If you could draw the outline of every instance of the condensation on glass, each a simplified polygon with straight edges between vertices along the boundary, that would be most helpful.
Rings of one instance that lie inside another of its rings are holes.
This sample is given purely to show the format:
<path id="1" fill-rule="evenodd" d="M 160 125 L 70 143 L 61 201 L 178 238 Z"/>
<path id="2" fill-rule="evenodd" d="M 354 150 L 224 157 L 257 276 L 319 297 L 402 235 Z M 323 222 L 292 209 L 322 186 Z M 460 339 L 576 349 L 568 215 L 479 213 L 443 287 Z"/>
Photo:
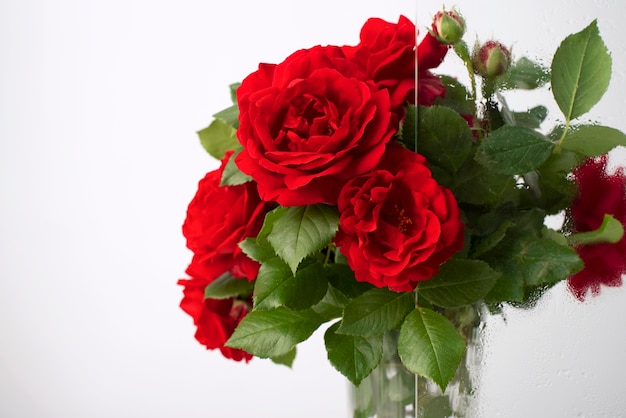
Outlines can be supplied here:
<path id="1" fill-rule="evenodd" d="M 626 408 L 626 400 L 622 395 L 622 377 L 626 372 L 623 343 L 626 339 L 626 329 L 622 324 L 626 311 L 626 288 L 604 288 L 599 296 L 589 297 L 583 304 L 570 295 L 565 284 L 559 284 L 540 297 L 532 308 L 506 307 L 501 315 L 486 315 L 480 328 L 480 339 L 475 346 L 470 345 L 469 368 L 479 369 L 479 373 L 472 372 L 472 392 L 471 407 L 463 414 L 452 410 L 432 415 L 423 412 L 418 416 L 487 417 L 609 417 L 622 416 Z M 458 0 L 444 5 L 448 8 L 454 7 L 461 12 L 467 23 L 468 31 L 463 39 L 469 44 L 495 39 L 512 48 L 513 58 L 525 56 L 548 65 L 561 40 L 587 26 L 593 19 L 597 19 L 600 33 L 612 55 L 613 74 L 609 90 L 586 117 L 590 123 L 601 123 L 626 132 L 626 47 L 622 40 L 626 32 L 621 21 L 622 4 L 617 0 L 579 0 L 506 2 L 489 0 Z M 553 101 L 548 87 L 536 92 L 505 97 L 508 105 L 515 110 L 526 110 L 535 105 Z M 415 0 L 417 24 L 423 36 L 435 13 L 442 8 L 444 2 Z M 465 68 L 450 53 L 443 64 L 433 72 L 445 74 L 463 74 Z M 611 166 L 626 165 L 626 151 L 621 148 L 610 153 Z M 422 383 L 417 386 L 423 397 L 435 396 L 436 389 Z M 548 122 L 558 122 L 558 107 L 548 107 Z M 562 220 L 555 216 L 554 227 Z"/>

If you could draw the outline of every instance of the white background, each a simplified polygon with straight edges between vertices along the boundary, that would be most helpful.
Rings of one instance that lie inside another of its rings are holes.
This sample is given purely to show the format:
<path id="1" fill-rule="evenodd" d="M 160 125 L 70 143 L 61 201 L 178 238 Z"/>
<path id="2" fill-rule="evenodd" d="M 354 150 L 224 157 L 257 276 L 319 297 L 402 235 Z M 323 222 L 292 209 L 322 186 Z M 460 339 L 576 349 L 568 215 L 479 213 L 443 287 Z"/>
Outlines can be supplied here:
<path id="1" fill-rule="evenodd" d="M 359 30 L 366 17 L 377 16 L 395 21 L 401 11 L 413 19 L 416 9 L 412 1 L 318 0 L 314 2 L 231 0 L 223 2 L 138 0 L 11 0 L 0 3 L 0 417 L 340 417 L 349 416 L 347 382 L 327 363 L 320 332 L 302 345 L 293 370 L 257 358 L 247 365 L 223 359 L 218 352 L 207 352 L 194 340 L 191 319 L 178 308 L 182 294 L 175 281 L 183 276 L 190 257 L 179 229 L 199 178 L 217 166 L 200 148 L 195 132 L 209 124 L 211 114 L 229 105 L 228 84 L 243 79 L 260 61 L 278 62 L 297 49 L 320 44 L 357 44 Z M 626 411 L 621 379 L 626 372 L 625 289 L 605 289 L 600 297 L 583 304 L 573 301 L 560 286 L 533 313 L 508 312 L 508 326 L 494 320 L 486 374 L 485 416 L 617 417 Z M 529 49 L 549 58 L 564 35 L 582 29 L 597 15 L 602 34 L 614 55 L 615 78 L 610 91 L 593 113 L 606 124 L 625 130 L 624 111 L 626 53 L 619 1 L 524 2 L 518 6 L 492 1 L 456 1 L 471 26 L 467 39 L 496 36 L 520 54 Z M 439 6 L 439 1 L 419 3 L 419 25 L 427 25 Z M 615 161 L 626 161 L 620 153 Z"/>

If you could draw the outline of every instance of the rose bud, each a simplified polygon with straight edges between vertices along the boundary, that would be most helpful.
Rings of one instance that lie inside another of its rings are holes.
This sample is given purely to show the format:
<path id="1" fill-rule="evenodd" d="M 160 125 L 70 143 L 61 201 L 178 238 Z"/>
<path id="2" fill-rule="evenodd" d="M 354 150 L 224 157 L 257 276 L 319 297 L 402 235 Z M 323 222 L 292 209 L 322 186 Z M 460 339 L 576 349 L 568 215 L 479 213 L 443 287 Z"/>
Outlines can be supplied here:
<path id="1" fill-rule="evenodd" d="M 472 59 L 473 66 L 476 73 L 486 78 L 491 79 L 503 74 L 507 71 L 510 65 L 511 59 L 509 50 L 499 42 L 491 40 L 487 42 L 480 47 L 476 47 L 473 52 Z"/>
<path id="2" fill-rule="evenodd" d="M 465 32 L 465 22 L 461 15 L 456 10 L 452 9 L 451 11 L 441 11 L 436 14 L 433 21 L 432 28 L 434 34 L 440 43 L 448 45 L 453 44 L 459 41 L 463 36 Z"/>

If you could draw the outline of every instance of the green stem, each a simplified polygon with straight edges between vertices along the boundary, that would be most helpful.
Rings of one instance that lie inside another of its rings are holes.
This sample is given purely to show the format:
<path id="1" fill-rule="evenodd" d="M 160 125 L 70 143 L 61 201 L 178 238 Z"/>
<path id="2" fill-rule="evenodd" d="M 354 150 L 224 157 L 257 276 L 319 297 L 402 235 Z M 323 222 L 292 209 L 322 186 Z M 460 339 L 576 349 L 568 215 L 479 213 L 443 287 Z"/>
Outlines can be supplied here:
<path id="1" fill-rule="evenodd" d="M 569 118 L 567 118 L 565 124 L 564 130 L 555 147 L 555 150 L 561 149 L 560 148 L 565 138 L 570 127 L 570 122 L 571 122 Z"/>
<path id="2" fill-rule="evenodd" d="M 332 251 L 333 253 L 333 249 L 331 249 L 331 244 L 330 244 L 326 247 L 326 251 L 324 263 L 323 265 L 326 266 L 328 265 L 330 260 L 330 255 Z"/>
<path id="3" fill-rule="evenodd" d="M 620 241 L 624 235 L 624 226 L 611 215 L 605 214 L 602 223 L 599 228 L 593 231 L 577 233 L 571 235 L 567 238 L 569 245 L 585 245 L 609 243 L 614 244 Z"/>
<path id="4" fill-rule="evenodd" d="M 470 99 L 472 104 L 472 109 L 474 117 L 474 124 L 473 128 L 481 128 L 476 124 L 478 123 L 477 104 L 476 105 L 477 97 L 477 86 L 475 73 L 474 71 L 470 53 L 466 43 L 462 41 L 458 41 L 453 45 L 453 49 L 458 57 L 461 59 L 467 69 L 471 87 L 471 95 Z"/>

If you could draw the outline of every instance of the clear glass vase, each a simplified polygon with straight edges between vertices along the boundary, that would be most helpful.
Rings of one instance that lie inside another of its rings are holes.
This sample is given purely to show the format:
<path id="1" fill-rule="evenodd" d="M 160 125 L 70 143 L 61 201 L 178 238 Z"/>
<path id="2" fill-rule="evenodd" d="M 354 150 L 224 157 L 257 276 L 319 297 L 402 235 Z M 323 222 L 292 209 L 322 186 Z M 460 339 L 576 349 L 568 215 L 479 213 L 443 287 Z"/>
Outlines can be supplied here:
<path id="1" fill-rule="evenodd" d="M 397 353 L 398 331 L 388 331 L 384 336 L 383 357 L 379 366 L 375 368 L 369 376 L 363 380 L 359 386 L 353 387 L 353 394 L 354 418 L 411 418 L 415 417 L 416 402 L 415 375 L 403 366 Z"/>
<path id="2" fill-rule="evenodd" d="M 382 362 L 358 387 L 353 387 L 353 396 L 354 418 L 466 418 L 479 416 L 479 394 L 483 354 L 483 340 L 486 336 L 484 318 L 488 313 L 482 304 L 461 308 L 445 310 L 442 314 L 446 315 L 465 339 L 467 348 L 463 359 L 454 377 L 443 392 L 435 383 L 430 380 L 414 374 L 404 367 L 397 353 L 398 331 L 387 332 L 384 337 L 384 350 Z"/>

